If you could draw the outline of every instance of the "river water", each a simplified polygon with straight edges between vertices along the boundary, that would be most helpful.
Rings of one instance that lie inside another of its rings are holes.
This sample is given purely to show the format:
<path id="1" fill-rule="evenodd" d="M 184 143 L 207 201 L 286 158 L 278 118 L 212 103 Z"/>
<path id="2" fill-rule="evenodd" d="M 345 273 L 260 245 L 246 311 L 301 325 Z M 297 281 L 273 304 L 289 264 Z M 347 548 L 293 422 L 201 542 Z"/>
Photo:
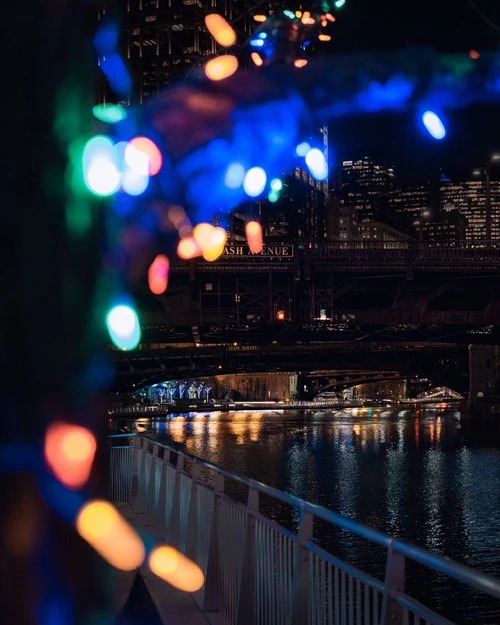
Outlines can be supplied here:
<path id="1" fill-rule="evenodd" d="M 375 408 L 337 411 L 273 411 L 192 413 L 151 420 L 140 420 L 140 426 L 146 427 L 146 434 L 208 460 L 229 470 L 255 479 L 331 509 L 384 532 L 500 577 L 500 435 L 496 431 L 475 429 L 462 420 L 460 411 L 443 408 L 424 408 L 404 410 Z M 424 598 L 458 622 L 493 625 L 500 622 L 500 606 L 419 570 L 409 570 L 410 585 L 416 596 Z M 358 538 L 326 535 L 326 545 L 347 560 L 378 575 L 384 574 L 381 554 L 360 544 Z M 137 421 L 117 421 L 113 427 L 135 429 Z"/>

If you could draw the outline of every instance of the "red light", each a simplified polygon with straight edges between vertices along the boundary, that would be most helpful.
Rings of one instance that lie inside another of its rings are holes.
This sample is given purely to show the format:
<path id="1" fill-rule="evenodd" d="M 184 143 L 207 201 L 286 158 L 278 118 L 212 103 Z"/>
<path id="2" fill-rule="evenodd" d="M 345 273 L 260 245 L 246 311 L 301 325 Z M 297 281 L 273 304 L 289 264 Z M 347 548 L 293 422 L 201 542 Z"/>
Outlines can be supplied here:
<path id="1" fill-rule="evenodd" d="M 72 490 L 80 488 L 88 481 L 96 448 L 96 441 L 94 435 L 86 428 L 61 422 L 55 422 L 48 427 L 45 438 L 44 453 L 47 464 L 57 479 Z"/>
<path id="2" fill-rule="evenodd" d="M 165 292 L 168 286 L 169 268 L 169 261 L 166 255 L 158 255 L 149 268 L 148 273 L 148 284 L 151 291 L 154 295 L 159 295 Z"/>
<path id="3" fill-rule="evenodd" d="M 149 175 L 154 176 L 160 171 L 162 164 L 162 156 L 158 148 L 153 141 L 145 137 L 136 137 L 129 142 L 134 148 L 146 154 L 149 161 Z"/>

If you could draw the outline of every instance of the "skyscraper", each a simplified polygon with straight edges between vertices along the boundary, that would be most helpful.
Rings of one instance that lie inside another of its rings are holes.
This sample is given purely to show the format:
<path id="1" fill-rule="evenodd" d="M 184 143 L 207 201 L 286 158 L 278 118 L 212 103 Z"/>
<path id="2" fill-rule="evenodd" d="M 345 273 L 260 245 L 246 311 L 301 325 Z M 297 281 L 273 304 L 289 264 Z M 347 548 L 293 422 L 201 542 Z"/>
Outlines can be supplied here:
<path id="1" fill-rule="evenodd" d="M 355 161 L 343 161 L 340 173 L 340 181 L 339 192 L 341 204 L 356 208 L 359 222 L 377 220 L 382 209 L 380 197 L 394 189 L 395 185 L 395 171 L 393 167 L 375 164 L 371 158 L 365 157 Z"/>
<path id="2" fill-rule="evenodd" d="M 466 218 L 465 235 L 465 242 L 472 246 L 484 246 L 486 238 L 486 205 L 487 199 L 485 182 L 481 180 L 471 180 L 460 182 L 445 182 L 440 185 L 440 197 L 441 209 L 444 214 L 456 210 Z M 491 240 L 500 242 L 500 181 L 495 180 L 490 182 L 491 221 Z"/>
<path id="3" fill-rule="evenodd" d="M 122 54 L 132 76 L 133 89 L 127 101 L 141 103 L 149 97 L 157 95 L 161 89 L 173 81 L 182 77 L 191 71 L 199 71 L 206 58 L 217 53 L 221 49 L 207 31 L 204 24 L 204 16 L 208 13 L 218 13 L 225 16 L 228 21 L 233 23 L 238 35 L 244 40 L 254 27 L 252 5 L 246 0 L 143 0 L 105 0 L 98 6 L 98 18 L 102 19 L 119 5 L 123 16 L 123 29 L 120 45 Z M 105 101 L 110 96 L 104 79 L 99 86 L 98 100 Z"/>

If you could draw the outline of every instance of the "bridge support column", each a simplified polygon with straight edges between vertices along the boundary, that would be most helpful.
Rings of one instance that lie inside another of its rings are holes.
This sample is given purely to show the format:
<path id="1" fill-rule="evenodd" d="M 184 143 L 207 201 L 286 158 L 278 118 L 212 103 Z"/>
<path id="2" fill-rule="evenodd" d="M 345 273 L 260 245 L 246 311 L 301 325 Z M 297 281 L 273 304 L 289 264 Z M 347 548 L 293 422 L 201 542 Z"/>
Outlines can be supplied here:
<path id="1" fill-rule="evenodd" d="M 500 346 L 484 345 L 469 345 L 469 406 L 471 417 L 475 420 L 500 422 Z"/>
<path id="2" fill-rule="evenodd" d="M 469 400 L 473 402 L 480 392 L 484 396 L 498 395 L 500 390 L 500 346 L 482 345 L 469 345 Z"/>

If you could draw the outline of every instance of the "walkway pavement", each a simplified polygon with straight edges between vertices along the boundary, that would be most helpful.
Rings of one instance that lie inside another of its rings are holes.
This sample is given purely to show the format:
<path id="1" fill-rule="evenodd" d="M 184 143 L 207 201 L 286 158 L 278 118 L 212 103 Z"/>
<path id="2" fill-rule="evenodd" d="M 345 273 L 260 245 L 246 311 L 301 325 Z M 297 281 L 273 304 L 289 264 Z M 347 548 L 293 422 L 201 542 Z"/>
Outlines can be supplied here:
<path id="1" fill-rule="evenodd" d="M 219 613 L 213 613 L 209 620 L 201 610 L 192 594 L 177 590 L 153 574 L 147 566 L 142 566 L 138 571 L 124 572 L 113 569 L 111 583 L 113 590 L 113 605 L 116 616 L 116 625 L 167 625 L 219 625 L 221 622 Z M 130 523 L 140 531 L 147 531 L 152 535 L 152 528 L 144 524 L 144 516 L 135 510 L 133 504 L 117 504 L 117 508 Z"/>

